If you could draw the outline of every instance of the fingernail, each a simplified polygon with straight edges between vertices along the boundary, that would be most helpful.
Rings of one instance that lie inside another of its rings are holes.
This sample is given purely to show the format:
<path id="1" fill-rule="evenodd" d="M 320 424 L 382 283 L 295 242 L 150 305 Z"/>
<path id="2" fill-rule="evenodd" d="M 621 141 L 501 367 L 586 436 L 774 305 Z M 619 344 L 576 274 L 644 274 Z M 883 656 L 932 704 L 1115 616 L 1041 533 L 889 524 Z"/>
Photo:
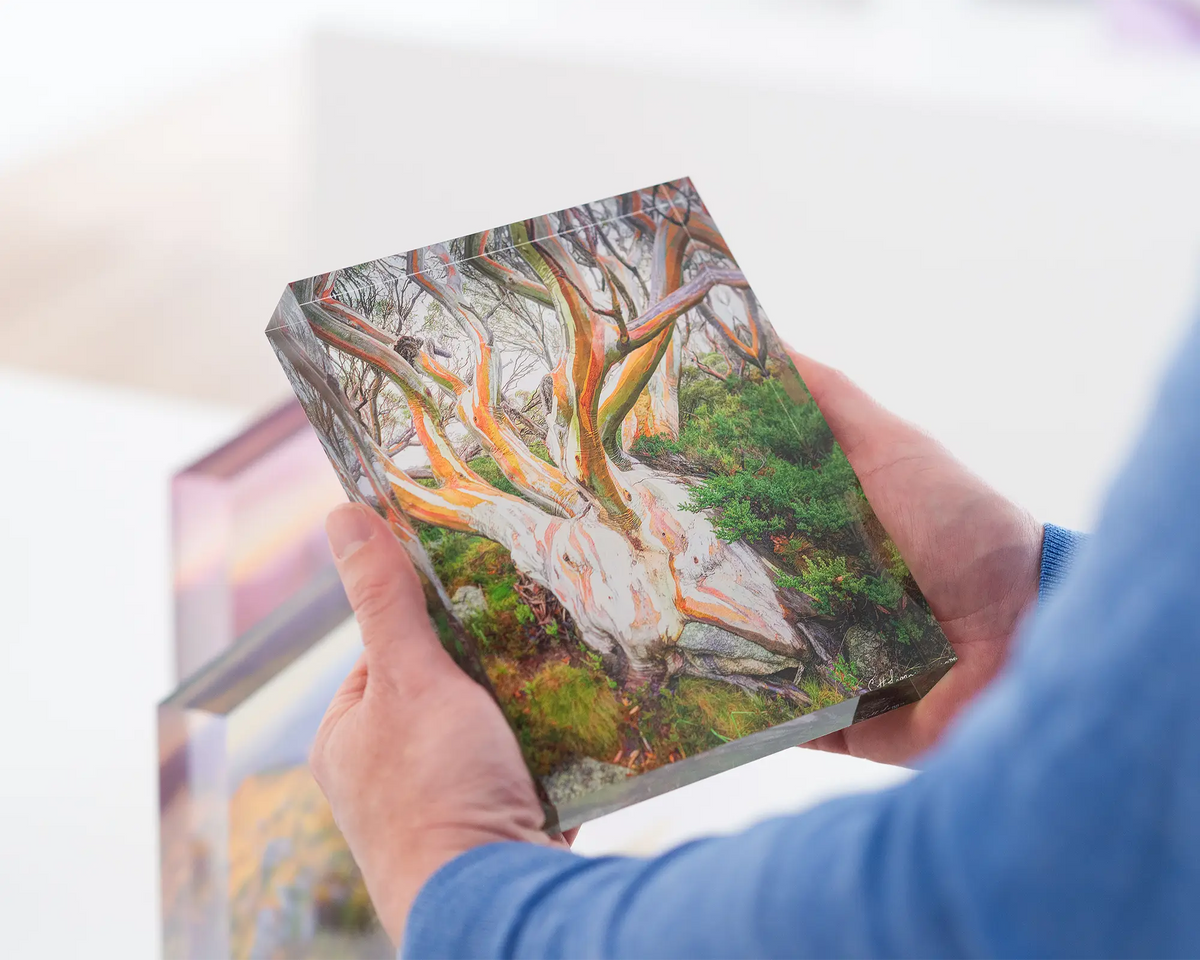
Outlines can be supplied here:
<path id="1" fill-rule="evenodd" d="M 348 503 L 335 508 L 328 516 L 326 522 L 326 532 L 332 552 L 339 561 L 346 559 L 359 549 L 372 537 L 374 530 L 367 513 L 367 508 L 358 504 Z"/>

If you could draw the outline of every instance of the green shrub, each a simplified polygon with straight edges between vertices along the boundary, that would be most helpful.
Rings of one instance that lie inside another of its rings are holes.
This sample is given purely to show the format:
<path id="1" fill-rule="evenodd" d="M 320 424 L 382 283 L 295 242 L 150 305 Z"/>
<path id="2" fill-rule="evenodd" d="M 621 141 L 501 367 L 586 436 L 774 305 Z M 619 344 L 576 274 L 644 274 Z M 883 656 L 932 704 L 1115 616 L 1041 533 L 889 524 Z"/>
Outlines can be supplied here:
<path id="1" fill-rule="evenodd" d="M 857 673 L 857 666 L 839 654 L 833 666 L 832 673 L 837 682 L 851 692 L 857 691 L 862 685 Z"/>
<path id="2" fill-rule="evenodd" d="M 903 595 L 902 586 L 890 577 L 878 577 L 871 575 L 858 575 L 853 572 L 845 555 L 818 554 L 807 561 L 806 565 L 798 575 L 782 574 L 775 579 L 779 586 L 798 591 L 810 597 L 819 612 L 830 616 L 852 612 L 859 600 L 890 610 L 898 605 Z"/>
<path id="3" fill-rule="evenodd" d="M 692 492 L 683 509 L 694 511 L 709 509 L 715 511 L 715 527 L 719 536 L 724 540 L 759 539 L 766 534 L 793 530 L 815 538 L 825 537 L 846 527 L 855 519 L 851 497 L 855 490 L 855 476 L 840 448 L 834 447 L 828 457 L 817 466 L 799 466 L 771 455 L 764 456 L 757 469 L 707 477 Z"/>
<path id="4" fill-rule="evenodd" d="M 884 555 L 884 563 L 889 573 L 899 581 L 904 581 L 911 576 L 910 572 L 898 549 L 889 536 L 882 541 L 882 551 Z"/>

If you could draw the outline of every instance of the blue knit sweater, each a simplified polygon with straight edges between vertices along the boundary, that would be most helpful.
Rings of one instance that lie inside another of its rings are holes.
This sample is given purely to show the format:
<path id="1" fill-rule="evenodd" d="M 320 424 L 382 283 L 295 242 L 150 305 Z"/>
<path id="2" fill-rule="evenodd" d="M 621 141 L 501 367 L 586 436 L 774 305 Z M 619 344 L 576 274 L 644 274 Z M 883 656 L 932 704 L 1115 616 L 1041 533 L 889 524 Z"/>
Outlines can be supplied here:
<path id="1" fill-rule="evenodd" d="M 1200 956 L 1200 712 L 1190 690 L 1200 671 L 1200 338 L 1200 327 L 1187 340 L 1130 464 L 1112 490 L 1097 530 L 1066 568 L 1078 541 L 1064 530 L 1046 526 L 1039 611 L 1027 624 L 1006 670 L 963 716 L 910 782 L 880 793 L 838 799 L 796 816 L 773 820 L 735 836 L 694 842 L 653 859 L 585 858 L 560 850 L 506 842 L 477 848 L 448 863 L 425 885 L 412 910 L 402 951 L 408 957 L 501 957 L 1168 956 Z"/>

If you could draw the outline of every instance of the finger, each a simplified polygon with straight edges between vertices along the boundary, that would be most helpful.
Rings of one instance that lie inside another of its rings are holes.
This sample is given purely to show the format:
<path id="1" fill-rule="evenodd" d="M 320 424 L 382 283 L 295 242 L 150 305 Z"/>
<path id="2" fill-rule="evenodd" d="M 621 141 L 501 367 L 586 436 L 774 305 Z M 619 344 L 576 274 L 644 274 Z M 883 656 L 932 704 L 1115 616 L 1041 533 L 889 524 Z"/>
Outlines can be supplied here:
<path id="1" fill-rule="evenodd" d="M 888 411 L 843 373 L 789 348 L 788 352 L 806 385 L 855 471 L 864 480 L 899 459 L 916 453 L 928 455 L 942 452 L 937 442 L 906 421 Z"/>
<path id="2" fill-rule="evenodd" d="M 435 635 L 429 620 L 421 583 L 406 552 L 381 518 L 363 504 L 348 503 L 335 508 L 327 518 L 326 530 L 341 580 L 361 628 L 369 674 L 383 676 L 409 691 L 419 691 L 453 665 Z"/>
<path id="3" fill-rule="evenodd" d="M 849 751 L 846 742 L 845 730 L 838 730 L 798 745 L 799 749 L 808 749 L 825 752 L 845 754 Z"/>
<path id="4" fill-rule="evenodd" d="M 991 492 L 934 439 L 879 404 L 844 374 L 803 355 L 791 351 L 795 364 L 856 474 L 874 512 L 908 564 L 918 583 L 928 590 L 927 575 L 939 564 L 940 549 L 935 532 L 966 504 Z"/>

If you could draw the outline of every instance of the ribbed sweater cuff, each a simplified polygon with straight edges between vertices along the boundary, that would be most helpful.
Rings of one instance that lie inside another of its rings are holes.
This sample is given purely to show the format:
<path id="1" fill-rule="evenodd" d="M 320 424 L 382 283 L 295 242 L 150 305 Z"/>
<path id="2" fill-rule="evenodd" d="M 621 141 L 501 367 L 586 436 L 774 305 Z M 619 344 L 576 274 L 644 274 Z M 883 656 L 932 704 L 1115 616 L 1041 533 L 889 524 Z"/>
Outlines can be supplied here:
<path id="1" fill-rule="evenodd" d="M 1046 522 L 1043 529 L 1043 544 L 1039 584 L 1039 602 L 1045 602 L 1060 585 L 1068 573 L 1076 554 L 1086 539 L 1082 534 Z"/>

